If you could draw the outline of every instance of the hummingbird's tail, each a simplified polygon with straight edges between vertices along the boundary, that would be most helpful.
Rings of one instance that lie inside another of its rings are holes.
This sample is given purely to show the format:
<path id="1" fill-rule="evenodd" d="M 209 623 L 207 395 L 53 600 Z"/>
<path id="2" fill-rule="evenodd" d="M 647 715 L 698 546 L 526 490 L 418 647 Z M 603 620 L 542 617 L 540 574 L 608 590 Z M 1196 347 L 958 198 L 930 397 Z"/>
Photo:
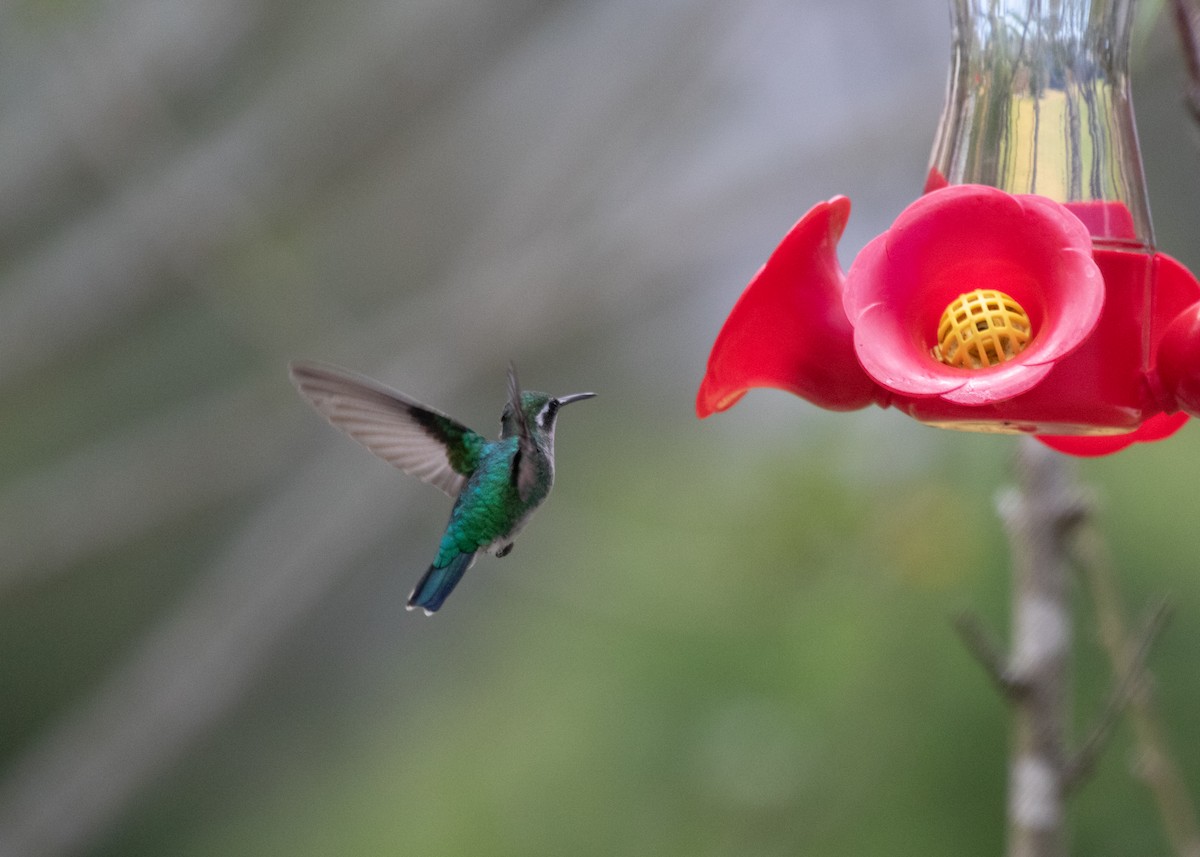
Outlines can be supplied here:
<path id="1" fill-rule="evenodd" d="M 427 615 L 431 615 L 441 607 L 445 599 L 455 587 L 465 572 L 474 563 L 475 553 L 458 553 L 447 565 L 441 567 L 431 566 L 426 572 L 416 586 L 408 599 L 407 606 L 409 610 L 419 607 L 423 608 Z"/>

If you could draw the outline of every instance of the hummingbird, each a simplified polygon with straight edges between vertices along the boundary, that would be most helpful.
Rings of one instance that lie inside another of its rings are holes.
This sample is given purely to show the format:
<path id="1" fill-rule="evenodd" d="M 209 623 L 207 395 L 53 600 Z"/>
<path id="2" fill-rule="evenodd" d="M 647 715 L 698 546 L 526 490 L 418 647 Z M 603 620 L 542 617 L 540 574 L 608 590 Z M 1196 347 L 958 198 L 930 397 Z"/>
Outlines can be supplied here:
<path id="1" fill-rule="evenodd" d="M 307 401 L 336 426 L 383 460 L 448 494 L 455 501 L 435 558 L 407 599 L 407 609 L 422 608 L 428 616 L 437 611 L 482 550 L 502 558 L 511 552 L 515 538 L 548 494 L 553 484 L 555 423 L 561 406 L 596 396 L 590 392 L 559 396 L 522 390 L 513 364 L 508 369 L 508 400 L 502 412 L 499 439 L 491 441 L 456 420 L 370 378 L 332 366 L 309 362 L 294 362 L 289 365 L 290 378 Z"/>

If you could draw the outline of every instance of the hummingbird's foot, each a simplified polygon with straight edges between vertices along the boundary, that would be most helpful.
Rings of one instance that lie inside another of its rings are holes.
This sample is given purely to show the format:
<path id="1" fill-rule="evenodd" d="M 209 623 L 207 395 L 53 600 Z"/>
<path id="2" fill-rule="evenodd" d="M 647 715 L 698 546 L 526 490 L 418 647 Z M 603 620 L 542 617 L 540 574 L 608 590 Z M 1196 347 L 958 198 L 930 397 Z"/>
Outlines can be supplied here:
<path id="1" fill-rule="evenodd" d="M 496 551 L 495 555 L 498 559 L 507 556 L 513 550 L 514 543 L 510 542 Z"/>

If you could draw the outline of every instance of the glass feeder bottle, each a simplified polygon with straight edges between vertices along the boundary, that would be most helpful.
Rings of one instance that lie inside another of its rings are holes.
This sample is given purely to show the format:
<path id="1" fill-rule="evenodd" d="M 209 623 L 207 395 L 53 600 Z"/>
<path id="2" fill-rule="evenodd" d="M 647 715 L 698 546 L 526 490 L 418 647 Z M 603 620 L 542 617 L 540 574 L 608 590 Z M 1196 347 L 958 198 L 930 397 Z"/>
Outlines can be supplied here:
<path id="1" fill-rule="evenodd" d="M 985 184 L 1013 193 L 1034 193 L 1069 205 L 1088 226 L 1097 246 L 1153 252 L 1153 234 L 1131 99 L 1128 69 L 1133 0 L 952 0 L 952 54 L 946 102 L 931 157 L 931 184 Z"/>

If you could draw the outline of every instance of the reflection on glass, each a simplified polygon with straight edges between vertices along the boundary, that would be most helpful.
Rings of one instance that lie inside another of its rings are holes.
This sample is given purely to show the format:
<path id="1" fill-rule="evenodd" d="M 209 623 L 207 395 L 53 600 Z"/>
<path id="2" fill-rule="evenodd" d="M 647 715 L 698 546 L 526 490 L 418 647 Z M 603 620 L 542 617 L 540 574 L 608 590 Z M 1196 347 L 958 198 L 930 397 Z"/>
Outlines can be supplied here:
<path id="1" fill-rule="evenodd" d="M 992 185 L 1013 193 L 1036 193 L 1064 203 L 1122 202 L 1132 220 L 1120 216 L 1121 206 L 1097 206 L 1097 223 L 1088 223 L 1098 244 L 1151 249 L 1153 237 L 1130 95 L 1128 65 L 1131 0 L 951 0 L 953 19 L 952 59 L 946 104 L 933 151 L 931 180 Z"/>

